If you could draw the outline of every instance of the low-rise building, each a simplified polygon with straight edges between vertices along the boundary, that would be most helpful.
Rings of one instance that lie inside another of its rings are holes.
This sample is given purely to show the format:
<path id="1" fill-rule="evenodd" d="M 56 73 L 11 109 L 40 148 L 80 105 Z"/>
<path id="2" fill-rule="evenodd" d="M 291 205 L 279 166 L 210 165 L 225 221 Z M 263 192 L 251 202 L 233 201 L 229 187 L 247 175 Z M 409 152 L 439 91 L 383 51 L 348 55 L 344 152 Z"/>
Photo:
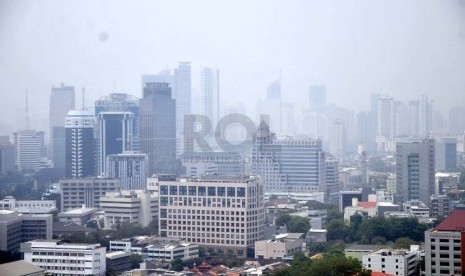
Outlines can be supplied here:
<path id="1" fill-rule="evenodd" d="M 352 198 L 352 206 L 345 207 L 344 210 L 344 221 L 349 224 L 351 216 L 355 215 L 356 214 L 362 214 L 362 216 L 375 217 L 377 216 L 377 206 L 376 202 L 366 202 L 360 201 L 356 198 Z"/>
<path id="2" fill-rule="evenodd" d="M 112 273 L 111 272 L 115 273 L 119 275 L 126 271 L 131 271 L 132 267 L 131 253 L 127 252 L 119 251 L 115 251 L 113 252 L 107 252 L 106 255 L 106 269 L 108 273 Z"/>
<path id="3" fill-rule="evenodd" d="M 363 256 L 362 263 L 365 268 L 374 272 L 379 272 L 386 273 L 394 275 L 407 276 L 417 275 L 418 271 L 418 267 L 420 258 L 419 252 L 417 247 L 415 248 L 411 248 L 411 250 L 393 249 L 380 249 L 372 252 Z"/>
<path id="4" fill-rule="evenodd" d="M 80 225 L 84 225 L 94 216 L 98 209 L 94 208 L 87 208 L 84 206 L 80 207 L 82 208 L 76 208 L 65 211 L 58 214 L 58 218 L 59 222 L 69 223 L 70 222 Z"/>
<path id="5" fill-rule="evenodd" d="M 443 221 L 435 228 L 425 231 L 425 269 L 426 275 L 436 276 L 443 275 L 462 275 L 465 271 L 465 256 L 463 247 L 465 242 L 465 210 L 456 210 Z"/>
<path id="6" fill-rule="evenodd" d="M 417 200 L 411 200 L 404 203 L 403 204 L 403 211 L 414 216 L 419 218 L 421 217 L 428 218 L 430 213 L 430 209 L 429 208 L 426 204 L 421 201 Z"/>
<path id="7" fill-rule="evenodd" d="M 56 200 L 17 200 L 12 196 L 7 196 L 2 200 L 0 202 L 0 209 L 17 211 L 23 214 L 46 214 L 51 213 L 57 210 L 56 205 Z"/>
<path id="8" fill-rule="evenodd" d="M 39 267 L 29 263 L 22 260 L 18 261 L 17 261 L 1 264 L 0 265 L 0 275 L 5 276 L 44 276 L 47 274 L 46 273 L 45 269 Z"/>
<path id="9" fill-rule="evenodd" d="M 306 241 L 309 242 L 317 242 L 315 243 L 322 242 L 326 242 L 327 240 L 327 230 L 325 229 L 312 229 L 314 228 L 310 229 L 306 237 Z"/>
<path id="10" fill-rule="evenodd" d="M 450 201 L 448 196 L 446 195 L 434 195 L 430 197 L 430 217 L 436 218 L 441 216 L 443 217 L 447 217 L 450 213 Z"/>
<path id="11" fill-rule="evenodd" d="M 303 247 L 303 243 L 305 242 L 303 233 L 288 233 L 276 235 L 273 239 L 268 240 L 256 241 L 255 244 L 255 258 L 260 259 L 283 259 L 288 256 L 290 256 L 297 252 L 301 252 Z"/>
<path id="12" fill-rule="evenodd" d="M 146 191 L 139 190 L 137 191 L 122 191 L 115 193 L 108 193 L 100 199 L 101 208 L 104 212 L 104 229 L 112 229 L 120 227 L 124 223 L 136 223 L 143 227 L 147 227 L 152 221 L 157 219 L 158 215 L 158 196 L 155 196 Z"/>
<path id="13" fill-rule="evenodd" d="M 21 244 L 21 250 L 24 254 L 24 260 L 35 265 L 45 269 L 48 273 L 59 276 L 70 275 L 99 275 L 104 276 L 106 271 L 106 248 L 96 244 L 73 244 L 65 243 L 59 240 L 35 240 Z"/>
<path id="14" fill-rule="evenodd" d="M 143 259 L 164 261 L 169 262 L 177 258 L 185 260 L 199 257 L 199 249 L 198 245 L 192 244 L 177 240 L 173 240 L 144 236 L 143 236 L 120 240 L 110 241 L 110 251 L 122 251 L 141 255 Z"/>

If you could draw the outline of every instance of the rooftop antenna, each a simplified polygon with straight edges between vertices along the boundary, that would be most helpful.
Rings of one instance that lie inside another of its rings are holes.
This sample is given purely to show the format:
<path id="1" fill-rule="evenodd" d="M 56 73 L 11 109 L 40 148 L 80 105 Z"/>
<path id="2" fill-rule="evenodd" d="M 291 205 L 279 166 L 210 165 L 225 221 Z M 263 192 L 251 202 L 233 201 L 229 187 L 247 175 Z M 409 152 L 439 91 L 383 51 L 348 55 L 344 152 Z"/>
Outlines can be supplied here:
<path id="1" fill-rule="evenodd" d="M 26 88 L 26 130 L 29 130 L 29 120 L 28 105 L 28 91 Z"/>
<path id="2" fill-rule="evenodd" d="M 82 110 L 85 110 L 85 90 L 83 85 L 82 90 Z"/>

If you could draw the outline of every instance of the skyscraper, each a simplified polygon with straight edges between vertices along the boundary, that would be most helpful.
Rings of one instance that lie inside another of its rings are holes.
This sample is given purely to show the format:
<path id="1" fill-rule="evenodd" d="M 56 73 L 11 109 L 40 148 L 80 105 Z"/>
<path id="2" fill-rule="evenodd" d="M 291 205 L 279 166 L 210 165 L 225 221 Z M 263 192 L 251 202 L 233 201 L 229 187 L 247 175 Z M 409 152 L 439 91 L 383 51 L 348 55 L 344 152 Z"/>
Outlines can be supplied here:
<path id="1" fill-rule="evenodd" d="M 191 113 L 191 66 L 190 62 L 180 62 L 178 66 L 174 71 L 173 93 L 173 97 L 176 101 L 176 131 L 178 140 L 182 135 L 184 128 L 184 116 Z"/>
<path id="2" fill-rule="evenodd" d="M 252 149 L 252 174 L 256 175 L 260 175 L 265 183 L 265 191 L 270 192 L 326 192 L 325 160 L 325 154 L 322 149 L 322 144 L 321 140 L 306 139 L 277 139 L 273 133 L 271 133 L 267 124 L 262 122 L 259 126 L 256 142 Z"/>
<path id="3" fill-rule="evenodd" d="M 319 85 L 311 85 L 309 91 L 309 102 L 310 112 L 324 112 L 324 110 L 326 106 L 326 91 L 325 86 Z"/>
<path id="4" fill-rule="evenodd" d="M 107 160 L 106 164 L 107 168 L 105 170 L 107 178 L 120 178 L 121 182 L 121 190 L 146 190 L 147 172 L 148 159 L 147 155 L 142 153 L 136 152 L 131 152 L 127 151 L 119 154 L 112 154 L 107 156 Z"/>
<path id="5" fill-rule="evenodd" d="M 19 171 L 24 170 L 28 170 L 37 171 L 40 169 L 41 149 L 41 143 L 40 139 L 43 138 L 37 131 L 33 130 L 23 130 L 14 133 L 14 140 L 16 155 L 16 167 Z"/>
<path id="6" fill-rule="evenodd" d="M 147 83 L 143 91 L 143 97 L 140 101 L 140 147 L 142 152 L 148 154 L 149 158 L 149 166 L 148 171 L 149 175 L 156 173 L 174 173 L 177 171 L 176 152 L 176 101 L 171 96 L 171 89 L 167 83 Z"/>
<path id="7" fill-rule="evenodd" d="M 75 91 L 73 86 L 66 86 L 62 83 L 60 87 L 53 87 L 51 91 L 50 100 L 50 138 L 50 145 L 52 152 L 53 167 L 60 168 L 58 167 L 65 168 L 65 131 L 64 127 L 65 123 L 65 118 L 68 112 L 75 109 Z"/>
<path id="8" fill-rule="evenodd" d="M 96 170 L 95 153 L 95 146 L 94 129 L 96 122 L 95 118 L 92 112 L 87 110 L 71 110 L 66 117 L 65 122 L 65 174 L 67 178 L 82 178 L 95 175 Z"/>
<path id="9" fill-rule="evenodd" d="M 449 172 L 453 171 L 457 169 L 457 138 L 441 138 L 436 141 L 436 170 L 445 172 Z"/>
<path id="10" fill-rule="evenodd" d="M 207 117 L 210 121 L 214 130 L 219 119 L 220 102 L 219 101 L 219 70 L 216 68 L 202 67 L 201 72 L 201 114 Z"/>
<path id="11" fill-rule="evenodd" d="M 330 141 L 330 145 L 329 149 L 330 153 L 336 157 L 342 157 L 345 155 L 346 151 L 346 142 L 347 144 L 346 130 L 344 124 L 344 122 L 340 119 L 336 119 L 333 123 L 331 127 L 331 133 L 329 141 Z"/>
<path id="12" fill-rule="evenodd" d="M 420 143 L 416 142 L 412 143 L 405 143 L 401 142 L 396 144 L 396 185 L 397 193 L 403 201 L 413 200 L 417 199 L 428 205 L 430 195 L 434 194 L 435 174 L 435 147 L 434 140 L 430 139 L 423 139 Z"/>
<path id="13" fill-rule="evenodd" d="M 378 126 L 377 136 L 379 137 L 390 138 L 394 137 L 396 126 L 395 128 L 394 105 L 394 99 L 391 97 L 380 97 L 378 100 L 378 122 L 377 126 Z"/>
<path id="14" fill-rule="evenodd" d="M 132 137 L 133 133 L 134 115 L 132 112 L 107 112 L 106 111 L 98 113 L 99 138 L 98 147 L 98 175 L 104 175 L 106 167 L 106 157 L 111 154 L 119 154 L 125 151 L 133 151 L 133 141 Z"/>

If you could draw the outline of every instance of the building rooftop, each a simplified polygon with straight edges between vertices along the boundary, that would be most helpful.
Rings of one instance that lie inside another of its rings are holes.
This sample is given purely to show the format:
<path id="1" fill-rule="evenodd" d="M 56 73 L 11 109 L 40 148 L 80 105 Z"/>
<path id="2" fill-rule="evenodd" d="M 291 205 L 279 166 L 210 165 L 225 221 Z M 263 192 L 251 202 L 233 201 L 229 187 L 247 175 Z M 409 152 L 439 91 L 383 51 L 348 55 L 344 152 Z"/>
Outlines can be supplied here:
<path id="1" fill-rule="evenodd" d="M 90 213 L 95 212 L 98 210 L 94 208 L 74 208 L 76 209 L 72 209 L 59 213 L 58 216 L 60 217 L 64 216 L 68 216 L 73 215 L 71 216 L 82 215 L 86 215 Z"/>
<path id="2" fill-rule="evenodd" d="M 124 257 L 129 256 L 131 256 L 131 253 L 122 251 L 114 251 L 112 252 L 107 252 L 106 254 L 106 258 L 111 259 L 115 259 Z"/>
<path id="3" fill-rule="evenodd" d="M 371 252 L 367 255 L 373 255 L 390 256 L 403 256 L 410 251 L 403 249 L 378 249 L 378 250 Z"/>
<path id="4" fill-rule="evenodd" d="M 436 230 L 443 231 L 454 231 L 465 232 L 465 210 L 456 210 L 452 213 L 443 221 L 436 227 Z"/>
<path id="5" fill-rule="evenodd" d="M 39 273 L 43 273 L 44 276 L 45 274 L 45 270 L 28 262 L 21 260 L 20 261 L 16 261 L 3 264 L 0 264 L 0 275 L 3 276 L 10 276 L 31 275 L 36 275 Z"/>
<path id="6" fill-rule="evenodd" d="M 360 201 L 362 202 L 358 202 L 358 206 L 365 208 L 375 208 L 376 206 L 376 202 L 366 202 Z"/>

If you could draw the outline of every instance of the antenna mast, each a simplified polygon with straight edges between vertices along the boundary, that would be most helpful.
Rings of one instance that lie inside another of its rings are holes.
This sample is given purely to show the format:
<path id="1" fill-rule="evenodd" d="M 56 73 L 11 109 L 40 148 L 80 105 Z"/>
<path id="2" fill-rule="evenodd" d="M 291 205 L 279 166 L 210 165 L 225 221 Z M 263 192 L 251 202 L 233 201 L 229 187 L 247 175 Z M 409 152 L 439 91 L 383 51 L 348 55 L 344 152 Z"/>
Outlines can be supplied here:
<path id="1" fill-rule="evenodd" d="M 29 120 L 28 105 L 28 91 L 26 88 L 26 130 L 29 130 Z"/>

